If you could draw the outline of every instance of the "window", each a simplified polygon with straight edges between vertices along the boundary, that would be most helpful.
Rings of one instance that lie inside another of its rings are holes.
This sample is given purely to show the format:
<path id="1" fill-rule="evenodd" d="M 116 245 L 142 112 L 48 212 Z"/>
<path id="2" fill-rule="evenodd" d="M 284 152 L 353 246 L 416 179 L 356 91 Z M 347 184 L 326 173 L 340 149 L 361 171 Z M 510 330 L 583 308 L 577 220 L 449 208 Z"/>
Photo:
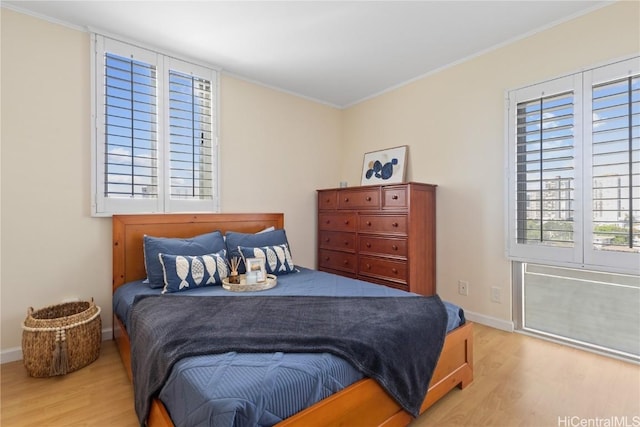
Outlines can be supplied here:
<path id="1" fill-rule="evenodd" d="M 507 254 L 512 260 L 635 274 L 640 271 L 640 60 L 629 60 L 510 92 L 508 102 L 508 224 Z"/>
<path id="2" fill-rule="evenodd" d="M 629 337 L 637 337 L 639 331 L 640 289 L 640 58 L 624 61 L 509 92 L 507 125 L 508 211 L 507 254 L 513 262 L 514 320 L 518 330 L 626 359 L 640 360 L 640 344 Z"/>
<path id="3" fill-rule="evenodd" d="M 95 215 L 108 215 L 116 213 L 217 211 L 218 207 L 217 151 L 217 74 L 214 70 L 101 36 L 94 35 L 94 94 L 95 143 L 93 148 L 92 187 L 92 210 Z"/>

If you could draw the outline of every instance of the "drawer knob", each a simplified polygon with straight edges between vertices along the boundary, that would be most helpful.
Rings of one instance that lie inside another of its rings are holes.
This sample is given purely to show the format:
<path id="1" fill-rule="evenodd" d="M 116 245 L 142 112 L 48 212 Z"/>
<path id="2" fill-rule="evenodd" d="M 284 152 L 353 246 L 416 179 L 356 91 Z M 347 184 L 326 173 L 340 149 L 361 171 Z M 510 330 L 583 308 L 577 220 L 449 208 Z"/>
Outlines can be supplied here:
<path id="1" fill-rule="evenodd" d="M 394 200 L 398 200 L 398 195 L 394 194 L 393 196 L 392 194 L 392 199 Z"/>
<path id="2" fill-rule="evenodd" d="M 344 223 L 346 225 L 350 224 L 349 223 L 349 220 L 345 220 Z"/>
<path id="3" fill-rule="evenodd" d="M 349 241 L 345 240 L 344 242 L 345 246 L 349 246 Z"/>
<path id="4" fill-rule="evenodd" d="M 349 198 L 345 198 L 344 201 L 345 202 L 349 202 Z"/>
<path id="5" fill-rule="evenodd" d="M 394 227 L 398 227 L 399 224 L 397 222 L 393 222 L 395 223 L 392 223 L 393 228 Z"/>
<path id="6" fill-rule="evenodd" d="M 369 202 L 373 199 L 369 196 L 368 196 L 364 199 L 368 202 Z"/>
<path id="7" fill-rule="evenodd" d="M 367 226 L 371 226 L 372 225 L 370 221 L 367 221 L 366 224 Z"/>
<path id="8" fill-rule="evenodd" d="M 326 203 L 330 203 L 331 199 L 326 199 Z"/>
<path id="9" fill-rule="evenodd" d="M 367 242 L 366 245 L 367 248 L 370 248 L 371 247 L 371 243 Z"/>
<path id="10" fill-rule="evenodd" d="M 326 224 L 330 224 L 332 222 L 330 220 L 326 220 L 325 222 Z"/>
<path id="11" fill-rule="evenodd" d="M 345 266 L 349 264 L 349 261 L 348 260 L 344 260 L 343 263 Z"/>
<path id="12" fill-rule="evenodd" d="M 370 264 L 366 264 L 366 267 L 369 271 L 371 269 L 371 265 Z"/>
<path id="13" fill-rule="evenodd" d="M 330 238 L 327 237 L 325 240 L 326 243 L 330 242 Z"/>
<path id="14" fill-rule="evenodd" d="M 325 261 L 329 261 L 330 259 L 330 258 L 328 255 L 326 258 L 325 256 Z"/>
<path id="15" fill-rule="evenodd" d="M 392 272 L 395 274 L 399 273 L 398 272 L 398 270 L 396 268 L 392 268 Z"/>
<path id="16" fill-rule="evenodd" d="M 396 245 L 392 245 L 392 249 L 396 251 L 398 250 L 398 246 Z"/>

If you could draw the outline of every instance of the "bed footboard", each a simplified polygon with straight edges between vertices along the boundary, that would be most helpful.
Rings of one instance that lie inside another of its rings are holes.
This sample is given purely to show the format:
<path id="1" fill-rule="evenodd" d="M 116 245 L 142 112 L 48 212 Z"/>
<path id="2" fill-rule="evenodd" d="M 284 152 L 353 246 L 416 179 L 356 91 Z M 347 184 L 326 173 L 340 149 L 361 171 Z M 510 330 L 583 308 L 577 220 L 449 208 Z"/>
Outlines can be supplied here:
<path id="1" fill-rule="evenodd" d="M 349 425 L 394 426 L 406 426 L 413 418 L 406 412 L 372 379 L 364 379 L 321 401 L 309 408 L 277 424 L 278 427 L 307 426 Z M 422 413 L 455 387 L 464 388 L 473 381 L 473 324 L 469 322 L 448 334 L 430 384 L 429 390 L 420 411 Z"/>

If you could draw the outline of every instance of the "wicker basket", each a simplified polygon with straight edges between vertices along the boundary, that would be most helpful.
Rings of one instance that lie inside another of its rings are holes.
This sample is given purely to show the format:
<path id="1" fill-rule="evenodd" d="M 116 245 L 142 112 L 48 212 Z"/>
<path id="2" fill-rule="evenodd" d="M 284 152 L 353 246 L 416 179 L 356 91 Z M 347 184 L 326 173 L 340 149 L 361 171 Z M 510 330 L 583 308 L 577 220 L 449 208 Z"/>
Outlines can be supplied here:
<path id="1" fill-rule="evenodd" d="M 24 365 L 30 375 L 34 377 L 45 377 L 57 375 L 64 375 L 79 369 L 95 361 L 99 355 L 102 335 L 101 328 L 100 308 L 92 301 L 72 302 L 46 307 L 36 311 L 29 307 L 27 318 L 23 322 L 22 348 Z"/>

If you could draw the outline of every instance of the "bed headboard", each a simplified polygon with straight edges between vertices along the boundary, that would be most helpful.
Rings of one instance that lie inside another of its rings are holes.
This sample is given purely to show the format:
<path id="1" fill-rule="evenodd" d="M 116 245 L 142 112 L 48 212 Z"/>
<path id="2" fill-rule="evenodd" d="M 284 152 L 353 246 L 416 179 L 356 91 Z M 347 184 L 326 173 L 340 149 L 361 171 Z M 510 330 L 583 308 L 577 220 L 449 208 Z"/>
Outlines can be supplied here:
<path id="1" fill-rule="evenodd" d="M 112 216 L 113 248 L 113 291 L 125 283 L 146 278 L 146 273 L 144 264 L 143 243 L 143 235 L 147 235 L 159 237 L 189 237 L 217 230 L 222 232 L 233 231 L 249 233 L 254 233 L 268 227 L 284 228 L 284 215 L 280 213 L 252 213 L 230 214 L 152 214 L 130 215 L 116 215 Z"/>

